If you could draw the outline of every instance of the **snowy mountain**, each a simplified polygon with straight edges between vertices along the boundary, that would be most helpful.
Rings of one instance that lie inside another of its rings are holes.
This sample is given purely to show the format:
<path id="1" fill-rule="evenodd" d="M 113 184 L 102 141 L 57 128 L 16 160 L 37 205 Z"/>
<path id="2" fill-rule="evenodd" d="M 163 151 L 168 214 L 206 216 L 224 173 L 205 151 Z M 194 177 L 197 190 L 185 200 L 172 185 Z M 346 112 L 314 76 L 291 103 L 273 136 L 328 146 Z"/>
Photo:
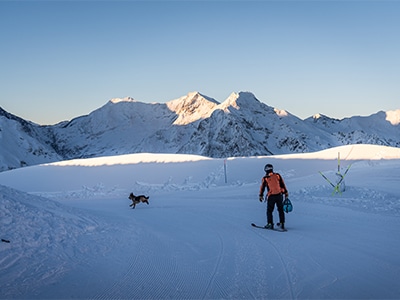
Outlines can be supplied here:
<path id="1" fill-rule="evenodd" d="M 0 142 L 1 146 L 0 151 L 0 171 L 48 162 L 63 159 L 63 157 L 57 154 L 47 136 L 49 136 L 49 129 L 41 127 L 31 122 L 26 121 L 5 111 L 0 106 Z"/>
<path id="2" fill-rule="evenodd" d="M 400 147 L 400 110 L 379 113 L 366 117 L 355 117 L 338 120 L 319 115 L 303 120 L 283 110 L 279 110 L 262 103 L 250 92 L 233 93 L 222 103 L 196 92 L 192 92 L 184 96 L 166 103 L 142 103 L 131 98 L 113 99 L 100 108 L 85 116 L 50 126 L 40 126 L 26 121 L 1 110 L 0 117 L 2 147 L 0 151 L 0 171 L 43 162 L 50 162 L 65 159 L 83 158 L 145 152 L 162 153 L 196 154 L 215 158 L 312 152 L 336 146 L 360 143 Z"/>

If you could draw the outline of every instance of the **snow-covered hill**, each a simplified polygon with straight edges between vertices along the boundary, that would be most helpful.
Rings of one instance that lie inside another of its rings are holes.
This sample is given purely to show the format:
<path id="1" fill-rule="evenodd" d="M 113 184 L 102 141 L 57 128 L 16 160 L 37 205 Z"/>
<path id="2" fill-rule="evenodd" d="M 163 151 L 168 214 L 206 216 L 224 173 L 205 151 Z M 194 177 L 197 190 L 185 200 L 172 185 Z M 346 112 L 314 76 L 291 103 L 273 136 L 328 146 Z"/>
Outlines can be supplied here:
<path id="1" fill-rule="evenodd" d="M 286 111 L 271 107 L 261 102 L 250 92 L 233 93 L 222 103 L 195 91 L 184 96 L 166 103 L 142 103 L 131 98 L 113 99 L 102 107 L 85 116 L 51 126 L 41 126 L 30 123 L 4 112 L 0 115 L 2 132 L 9 132 L 10 127 L 15 129 L 2 144 L 0 152 L 0 171 L 45 161 L 50 162 L 60 159 L 83 158 L 146 152 L 192 154 L 217 158 L 247 156 L 312 152 L 337 146 L 357 143 L 382 145 L 400 147 L 400 110 L 379 113 L 366 117 L 355 116 L 338 121 L 325 116 L 316 115 L 312 118 L 302 120 Z M 25 140 L 36 147 L 20 147 L 22 134 Z M 24 130 L 29 123 L 30 131 Z"/>
<path id="2" fill-rule="evenodd" d="M 400 242 L 400 149 L 374 145 L 350 145 L 312 153 L 245 158 L 213 159 L 199 156 L 168 154 L 138 154 L 75 160 L 17 169 L 0 173 L 0 214 L 1 238 L 10 242 L 0 242 L 0 282 L 1 298 L 12 299 L 299 299 L 400 299 L 400 288 L 397 283 L 400 272 L 400 259 L 398 253 Z M 258 201 L 259 185 L 265 163 L 272 163 L 285 180 L 294 208 L 286 217 L 288 232 L 282 233 L 252 228 L 249 223 L 265 224 L 265 204 Z M 346 192 L 332 196 L 332 187 L 319 175 L 320 170 L 330 179 L 336 177 L 338 152 L 341 158 L 341 172 L 351 166 L 346 178 Z M 133 210 L 127 197 L 130 192 L 150 195 L 150 205 L 140 204 Z"/>

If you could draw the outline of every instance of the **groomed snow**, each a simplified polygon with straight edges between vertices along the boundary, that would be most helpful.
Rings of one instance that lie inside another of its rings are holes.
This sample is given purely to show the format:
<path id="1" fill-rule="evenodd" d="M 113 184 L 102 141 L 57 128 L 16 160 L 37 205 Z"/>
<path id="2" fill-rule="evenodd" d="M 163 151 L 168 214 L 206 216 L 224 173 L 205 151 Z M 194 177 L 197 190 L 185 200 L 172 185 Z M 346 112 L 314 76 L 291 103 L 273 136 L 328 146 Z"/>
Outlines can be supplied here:
<path id="1" fill-rule="evenodd" d="M 0 284 L 1 298 L 36 299 L 85 298 L 96 299 L 200 299 L 220 298 L 237 299 L 393 299 L 400 298 L 400 289 L 397 278 L 400 274 L 400 260 L 398 252 L 400 244 L 400 149 L 380 146 L 351 145 L 314 153 L 264 157 L 215 159 L 186 155 L 138 154 L 62 162 L 18 169 L 0 173 L 0 210 L 1 238 L 10 241 L 0 243 Z M 265 204 L 258 201 L 259 186 L 265 163 L 272 163 L 285 180 L 295 210 L 286 215 L 288 232 L 282 233 L 252 228 L 249 223 L 265 224 Z M 347 191 L 332 196 L 332 187 L 319 175 L 320 170 L 331 180 L 335 180 L 339 152 L 342 172 L 351 166 L 345 179 Z M 138 204 L 136 209 L 130 209 L 129 192 L 150 195 L 150 205 Z"/>

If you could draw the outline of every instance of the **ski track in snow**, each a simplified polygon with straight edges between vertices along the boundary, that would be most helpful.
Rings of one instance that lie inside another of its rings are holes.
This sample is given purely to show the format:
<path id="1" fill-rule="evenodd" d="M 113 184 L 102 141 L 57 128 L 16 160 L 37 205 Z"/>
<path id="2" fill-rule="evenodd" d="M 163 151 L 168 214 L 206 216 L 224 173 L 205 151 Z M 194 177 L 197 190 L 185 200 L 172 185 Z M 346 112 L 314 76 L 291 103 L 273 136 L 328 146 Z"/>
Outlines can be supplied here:
<path id="1" fill-rule="evenodd" d="M 299 271 L 290 244 L 296 245 L 305 239 L 305 235 L 290 227 L 290 220 L 287 233 L 271 232 L 250 227 L 250 220 L 244 216 L 237 215 L 229 209 L 220 216 L 222 209 L 210 213 L 202 204 L 195 204 L 193 208 L 184 203 L 185 199 L 178 199 L 176 203 L 158 204 L 156 199 L 148 207 L 142 204 L 134 210 L 128 209 L 128 214 L 142 214 L 133 220 L 126 216 L 122 223 L 126 232 L 135 232 L 135 242 L 122 243 L 114 238 L 109 238 L 108 250 L 120 247 L 133 247 L 123 264 L 123 269 L 114 280 L 112 284 L 104 285 L 92 299 L 118 299 L 126 296 L 145 299 L 156 298 L 203 298 L 257 298 L 264 297 L 296 299 L 318 287 L 320 291 L 328 289 L 338 281 L 338 276 L 324 269 L 323 265 L 306 252 L 301 259 L 307 262 L 307 269 L 312 270 L 313 277 L 307 274 L 307 282 L 302 281 L 303 274 Z M 323 203 L 340 207 L 350 204 L 345 201 L 347 194 L 334 197 L 328 196 L 331 189 L 322 186 L 315 188 L 303 189 L 292 194 L 297 201 L 296 206 L 300 203 Z M 201 228 L 200 235 L 207 236 L 201 240 L 209 240 L 214 249 L 203 249 L 201 245 L 191 245 L 199 241 L 187 241 L 186 235 L 179 235 L 182 225 L 194 230 Z M 60 267 L 42 275 L 35 273 L 39 283 L 51 277 L 55 281 L 66 271 L 62 265 Z M 246 237 L 243 233 L 243 226 L 248 226 L 247 230 L 258 236 L 258 243 L 253 247 L 254 239 Z M 246 263 L 245 257 L 251 253 L 258 266 L 243 267 Z M 222 199 L 221 207 L 225 204 L 238 206 L 239 210 L 249 205 Z M 164 212 L 174 210 L 172 217 L 181 214 L 184 219 L 173 224 L 173 220 Z M 265 222 L 265 207 L 263 205 L 256 210 Z M 148 218 L 161 208 L 165 208 L 162 214 L 156 213 L 157 222 Z M 189 196 L 195 203 L 200 203 L 201 199 L 196 199 L 196 193 L 189 191 Z M 253 273 L 252 278 L 243 278 L 243 269 Z M 257 190 L 259 185 L 247 185 L 244 190 Z M 96 201 L 86 194 L 81 198 L 88 202 Z M 168 230 L 162 229 L 163 223 L 174 227 Z M 183 261 L 179 259 L 179 253 L 191 253 L 191 255 L 185 254 Z M 239 236 L 227 235 L 232 232 L 239 232 Z M 169 236 L 174 233 L 178 236 L 175 240 Z M 375 193 L 374 197 L 383 197 L 381 193 Z M 192 255 L 199 258 L 186 261 Z M 210 201 L 205 201 L 204 206 L 211 205 Z M 214 220 L 225 219 L 223 224 Z M 313 292 L 317 296 L 325 293 Z M 120 228 L 117 223 L 111 227 Z M 232 274 L 230 278 L 226 278 L 226 274 Z M 129 206 L 127 200 L 123 207 Z M 106 193 L 105 200 L 110 196 Z M 182 247 L 182 242 L 188 243 Z M 301 282 L 301 289 L 297 288 Z M 110 200 L 116 202 L 123 200 Z M 208 191 L 203 191 L 208 195 Z"/>
<path id="2" fill-rule="evenodd" d="M 268 277 L 269 281 L 260 281 L 255 288 L 246 280 L 241 279 L 243 275 L 232 270 L 233 278 L 228 280 L 221 278 L 221 274 L 232 273 L 225 270 L 231 264 L 242 269 L 239 264 L 240 256 L 249 253 L 260 256 L 255 260 L 261 263 L 262 269 L 271 268 L 270 262 L 263 261 L 263 254 L 252 247 L 246 250 L 241 250 L 243 239 L 231 238 L 220 232 L 224 228 L 240 232 L 243 228 L 234 223 L 240 223 L 246 222 L 246 226 L 250 227 L 249 221 L 243 218 L 227 219 L 228 223 L 221 229 L 219 223 L 213 224 L 218 217 L 213 215 L 203 215 L 200 221 L 210 225 L 203 225 L 203 230 L 216 248 L 212 250 L 207 267 L 200 267 L 199 262 L 189 261 L 190 268 L 178 261 L 177 253 L 185 251 L 176 246 L 184 237 L 176 242 L 168 240 L 167 236 L 160 236 L 160 223 L 150 230 L 140 230 L 138 240 L 142 234 L 146 234 L 145 243 L 135 243 L 133 251 L 124 263 L 125 271 L 116 278 L 114 283 L 91 298 L 98 299 L 114 299 L 123 298 L 127 295 L 143 298 L 191 298 L 257 298 L 261 295 L 266 297 L 295 299 L 301 297 L 302 291 L 294 291 L 293 287 L 299 282 L 301 275 L 297 273 L 296 267 L 290 267 L 290 250 L 283 254 L 278 247 L 283 246 L 275 241 L 288 240 L 284 235 L 293 235 L 293 231 L 289 226 L 289 233 L 268 232 L 258 229 L 248 228 L 262 240 L 266 242 L 261 246 L 268 255 L 268 259 L 280 263 L 281 267 L 274 265 L 273 270 L 280 270 L 271 281 L 270 275 L 256 269 L 251 271 L 257 277 Z M 335 274 L 329 275 L 323 268 L 320 263 L 311 256 L 306 255 L 301 258 L 308 261 L 308 268 L 312 269 L 315 275 L 308 279 L 313 288 L 318 286 L 322 291 L 339 280 Z M 334 206 L 344 206 L 343 198 L 328 196 L 316 196 L 314 188 L 307 191 L 303 190 L 298 193 L 292 193 L 300 201 L 308 201 L 312 203 L 335 201 Z M 50 271 L 38 271 L 45 266 L 43 264 L 34 268 L 34 276 L 37 281 L 27 284 L 27 288 L 50 278 L 55 282 L 67 271 L 66 266 L 61 265 Z M 199 219 L 199 213 L 184 209 L 179 204 L 174 208 L 186 215 L 187 222 Z M 131 210 L 130 213 L 147 213 L 157 208 L 142 206 L 138 206 L 135 210 Z M 146 228 L 147 219 L 139 223 L 136 219 L 129 226 L 133 231 L 135 227 Z M 117 247 L 116 239 L 110 239 L 109 249 Z M 315 189 L 326 195 L 330 190 L 323 187 Z M 188 279 L 177 274 L 193 274 Z M 236 257 L 234 262 L 225 260 L 232 256 Z M 300 197 L 301 194 L 314 195 L 313 197 Z M 25 281 L 30 282 L 29 276 L 24 275 Z M 312 289 L 305 282 L 303 288 Z M 261 208 L 261 216 L 265 215 L 264 208 Z M 166 225 L 172 220 L 163 220 Z M 231 249 L 230 253 L 225 253 L 227 248 Z M 377 192 L 374 197 L 382 197 Z M 4 263 L 3 268 L 11 267 Z M 324 281 L 317 277 L 323 275 Z M 154 249 L 162 249 L 161 256 L 159 251 Z M 152 287 L 151 282 L 158 282 Z M 289 240 L 294 243 L 293 236 Z M 166 286 L 174 287 L 166 290 Z M 287 249 L 286 245 L 281 249 Z M 257 185 L 252 188 L 257 189 Z"/>
<path id="3" fill-rule="evenodd" d="M 93 298 L 96 299 L 117 299 L 126 297 L 126 295 L 140 295 L 140 297 L 147 298 L 145 290 L 146 285 L 154 281 L 159 282 L 162 280 L 155 270 L 150 272 L 146 270 L 146 266 L 151 269 L 155 265 L 163 273 L 167 271 L 165 275 L 170 280 L 174 281 L 174 274 L 176 274 L 176 259 L 174 259 L 170 252 L 167 251 L 165 256 L 169 258 L 161 257 L 157 257 L 154 252 L 155 250 L 150 248 L 146 245 L 142 245 L 138 242 L 138 247 L 134 249 L 134 253 L 129 258 L 126 263 L 128 266 L 124 273 L 116 281 L 111 287 L 107 288 Z M 160 287 L 163 285 L 155 285 L 151 292 L 150 297 L 159 298 L 163 296 L 163 290 L 156 287 Z M 152 236 L 146 237 L 151 241 L 151 245 L 158 245 L 159 241 Z M 162 250 L 166 250 L 164 246 Z"/>
<path id="4" fill-rule="evenodd" d="M 287 264 L 286 264 L 285 260 L 280 253 L 278 248 L 277 247 L 271 240 L 268 236 L 260 234 L 258 234 L 261 238 L 266 240 L 271 246 L 271 247 L 276 255 L 282 266 L 282 268 L 284 275 L 287 289 L 282 289 L 284 290 L 288 290 L 289 292 L 289 297 L 283 297 L 293 299 L 293 295 L 291 278 L 290 273 L 288 270 Z"/>

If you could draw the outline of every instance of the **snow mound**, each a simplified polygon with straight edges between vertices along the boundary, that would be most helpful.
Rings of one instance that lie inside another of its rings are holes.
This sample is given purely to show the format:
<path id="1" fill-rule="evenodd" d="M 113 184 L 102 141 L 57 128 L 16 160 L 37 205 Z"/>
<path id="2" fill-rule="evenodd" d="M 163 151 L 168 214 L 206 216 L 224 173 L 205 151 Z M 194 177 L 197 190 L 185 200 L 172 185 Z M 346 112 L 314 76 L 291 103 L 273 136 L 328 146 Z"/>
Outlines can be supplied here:
<path id="1" fill-rule="evenodd" d="M 10 284 L 2 284 L 2 297 L 18 297 L 28 291 L 32 292 L 36 286 L 51 285 L 72 268 L 71 258 L 79 254 L 84 254 L 87 250 L 79 246 L 79 241 L 82 236 L 87 236 L 98 230 L 98 224 L 93 218 L 85 215 L 77 210 L 54 201 L 25 193 L 0 185 L 0 221 L 2 238 L 12 242 L 6 244 L 2 243 L 0 250 L 0 282 Z M 24 285 L 17 281 L 9 281 L 12 278 L 24 278 Z"/>
<path id="2" fill-rule="evenodd" d="M 89 167 L 105 165 L 120 165 L 129 164 L 152 163 L 166 163 L 187 162 L 191 162 L 203 160 L 210 160 L 210 158 L 205 157 L 197 155 L 187 155 L 183 154 L 179 155 L 173 154 L 166 154 L 144 153 L 137 154 L 130 154 L 115 156 L 110 156 L 94 158 L 82 159 L 78 159 L 58 162 L 54 163 L 46 164 L 44 165 L 51 166 L 85 166 Z"/>
<path id="3" fill-rule="evenodd" d="M 341 160 L 363 160 L 400 159 L 400 148 L 390 147 L 375 145 L 357 144 L 359 145 L 350 145 L 335 147 L 329 149 L 316 152 L 308 153 L 277 155 L 268 157 L 272 158 L 289 159 L 336 159 L 339 153 Z M 95 158 L 79 159 L 43 164 L 43 166 L 85 166 L 120 165 L 130 164 L 151 163 L 170 163 L 191 162 L 211 160 L 216 160 L 214 159 L 198 155 L 182 154 L 169 154 L 147 153 L 138 153 L 136 154 L 130 154 L 114 156 L 108 156 Z M 231 160 L 236 158 L 228 158 Z"/>
<path id="4" fill-rule="evenodd" d="M 400 148 L 382 146 L 378 145 L 359 144 L 355 145 L 349 145 L 336 147 L 316 152 L 310 153 L 297 154 L 283 155 L 276 155 L 275 157 L 290 159 L 334 159 L 338 158 L 338 153 L 342 160 L 370 160 L 393 159 L 400 159 Z"/>

